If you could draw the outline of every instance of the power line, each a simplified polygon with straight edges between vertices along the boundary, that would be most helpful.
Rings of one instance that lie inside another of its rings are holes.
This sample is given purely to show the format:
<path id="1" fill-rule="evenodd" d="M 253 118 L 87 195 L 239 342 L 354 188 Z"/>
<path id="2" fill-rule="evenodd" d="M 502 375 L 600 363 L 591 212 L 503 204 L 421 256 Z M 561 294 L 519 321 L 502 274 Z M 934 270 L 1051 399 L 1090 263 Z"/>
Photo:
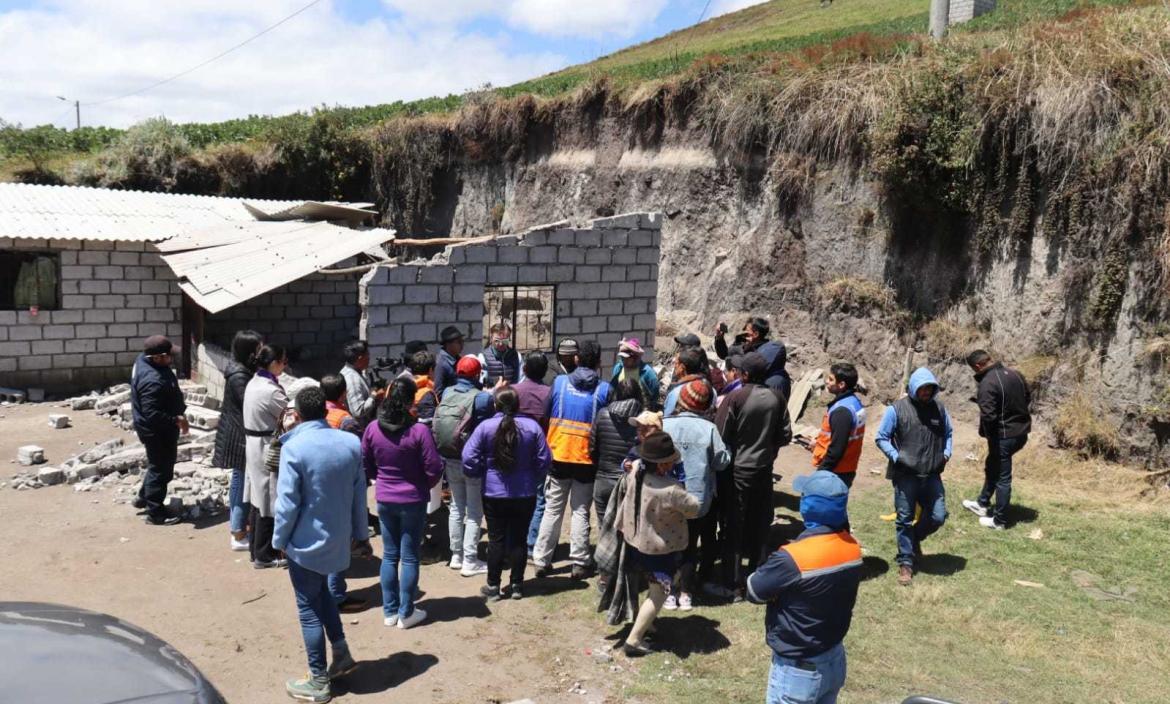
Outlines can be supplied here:
<path id="1" fill-rule="evenodd" d="M 121 95 L 99 101 L 83 103 L 83 105 L 92 106 L 101 105 L 131 97 L 148 91 L 173 81 L 206 66 L 268 33 L 321 2 L 321 0 L 313 0 L 294 12 L 256 34 L 199 64 L 167 78 L 153 83 L 137 90 Z"/>

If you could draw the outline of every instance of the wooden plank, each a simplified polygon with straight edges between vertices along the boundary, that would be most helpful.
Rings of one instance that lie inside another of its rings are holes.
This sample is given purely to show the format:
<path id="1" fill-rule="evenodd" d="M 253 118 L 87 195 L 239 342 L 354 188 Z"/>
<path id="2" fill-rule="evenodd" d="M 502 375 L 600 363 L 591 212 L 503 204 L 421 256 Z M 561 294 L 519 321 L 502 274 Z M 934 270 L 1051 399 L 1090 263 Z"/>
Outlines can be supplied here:
<path id="1" fill-rule="evenodd" d="M 793 388 L 788 404 L 788 409 L 791 420 L 794 425 L 802 416 L 807 402 L 814 388 L 823 385 L 821 381 L 824 375 L 824 369 L 817 368 L 806 372 Z"/>

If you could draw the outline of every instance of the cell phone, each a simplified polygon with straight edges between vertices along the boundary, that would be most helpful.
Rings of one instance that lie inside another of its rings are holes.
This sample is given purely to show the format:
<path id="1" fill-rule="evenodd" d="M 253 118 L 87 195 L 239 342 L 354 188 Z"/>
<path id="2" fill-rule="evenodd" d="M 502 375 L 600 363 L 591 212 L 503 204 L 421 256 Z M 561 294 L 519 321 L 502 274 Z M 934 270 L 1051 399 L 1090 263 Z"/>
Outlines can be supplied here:
<path id="1" fill-rule="evenodd" d="M 718 325 L 718 329 L 721 334 L 725 334 L 729 331 L 728 325 L 724 322 L 719 322 Z"/>

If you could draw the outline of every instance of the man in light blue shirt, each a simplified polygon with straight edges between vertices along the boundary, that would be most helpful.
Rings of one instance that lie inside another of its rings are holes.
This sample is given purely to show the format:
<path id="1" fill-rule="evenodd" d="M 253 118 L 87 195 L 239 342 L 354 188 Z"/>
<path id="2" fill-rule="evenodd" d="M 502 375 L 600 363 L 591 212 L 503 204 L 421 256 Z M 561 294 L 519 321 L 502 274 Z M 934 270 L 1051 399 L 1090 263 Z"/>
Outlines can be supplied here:
<path id="1" fill-rule="evenodd" d="M 367 481 L 361 462 L 360 440 L 351 433 L 331 428 L 325 420 L 326 410 L 324 393 L 317 386 L 302 390 L 293 401 L 301 424 L 281 437 L 282 444 L 275 507 L 274 548 L 285 551 L 307 653 L 310 672 L 308 678 L 289 680 L 285 687 L 289 695 L 297 699 L 325 702 L 331 697 L 330 681 L 353 671 L 357 666 L 347 646 L 337 603 L 328 590 L 328 575 L 348 569 L 353 541 L 368 542 L 366 489 Z M 333 662 L 326 668 L 326 635 L 332 646 Z"/>

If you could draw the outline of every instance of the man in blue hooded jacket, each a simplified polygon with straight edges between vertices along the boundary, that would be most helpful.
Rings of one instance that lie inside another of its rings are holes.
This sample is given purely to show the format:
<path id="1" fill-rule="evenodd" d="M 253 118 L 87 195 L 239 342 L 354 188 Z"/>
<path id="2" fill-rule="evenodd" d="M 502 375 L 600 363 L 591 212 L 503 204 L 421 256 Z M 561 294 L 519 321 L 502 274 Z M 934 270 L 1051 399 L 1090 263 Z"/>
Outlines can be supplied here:
<path id="1" fill-rule="evenodd" d="M 911 584 L 915 561 L 922 556 L 921 542 L 940 528 L 948 517 L 941 474 L 953 452 L 953 431 L 950 418 L 942 402 L 937 399 L 939 385 L 934 375 L 926 368 L 918 368 L 911 376 L 908 387 L 908 394 L 887 408 L 876 435 L 876 444 L 889 460 L 886 476 L 894 486 L 896 517 L 895 523 L 898 551 L 896 560 L 899 566 L 898 583 L 905 586 Z M 923 509 L 915 524 L 915 509 L 918 505 Z"/>

